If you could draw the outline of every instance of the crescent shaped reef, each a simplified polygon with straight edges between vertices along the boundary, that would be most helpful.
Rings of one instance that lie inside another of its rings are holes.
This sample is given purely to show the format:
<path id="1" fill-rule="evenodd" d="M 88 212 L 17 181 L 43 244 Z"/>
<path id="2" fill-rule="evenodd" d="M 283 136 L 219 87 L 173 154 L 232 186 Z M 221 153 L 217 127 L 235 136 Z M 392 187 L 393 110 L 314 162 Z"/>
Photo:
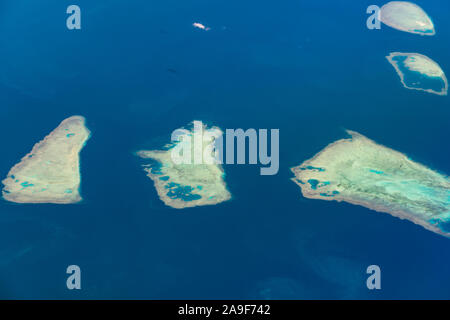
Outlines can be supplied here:
<path id="1" fill-rule="evenodd" d="M 377 211 L 388 213 L 393 216 L 411 221 L 429 230 L 444 236 L 450 237 L 450 181 L 448 177 L 411 160 L 406 155 L 381 145 L 354 131 L 347 131 L 351 138 L 339 140 L 329 145 L 311 159 L 306 161 L 299 166 L 291 168 L 295 176 L 292 180 L 300 187 L 304 197 L 314 199 L 342 201 L 361 206 Z"/>

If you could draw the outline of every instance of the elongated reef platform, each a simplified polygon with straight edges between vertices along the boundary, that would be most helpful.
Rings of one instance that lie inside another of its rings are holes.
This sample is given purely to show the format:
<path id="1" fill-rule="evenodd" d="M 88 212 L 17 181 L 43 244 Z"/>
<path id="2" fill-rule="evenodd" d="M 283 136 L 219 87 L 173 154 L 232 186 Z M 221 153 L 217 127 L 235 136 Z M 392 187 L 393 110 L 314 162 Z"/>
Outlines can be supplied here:
<path id="1" fill-rule="evenodd" d="M 444 72 L 438 64 L 427 56 L 417 53 L 409 53 L 393 52 L 388 56 L 386 57 L 389 62 L 395 69 L 400 78 L 401 82 L 405 88 L 415 90 L 424 91 L 430 93 L 444 96 L 448 94 L 448 81 Z"/>
<path id="2" fill-rule="evenodd" d="M 339 140 L 329 145 L 311 159 L 306 161 L 299 166 L 291 168 L 295 176 L 292 180 L 300 187 L 304 197 L 314 199 L 342 201 L 362 206 L 377 211 L 389 213 L 393 216 L 411 221 L 441 235 L 450 237 L 450 181 L 448 177 L 409 159 L 406 155 L 381 145 L 356 132 L 348 131 L 352 138 Z"/>
<path id="3" fill-rule="evenodd" d="M 4 186 L 2 194 L 5 200 L 18 203 L 43 203 L 66 204 L 75 203 L 82 200 L 79 191 L 81 180 L 79 158 L 79 154 L 86 143 L 90 136 L 90 132 L 85 125 L 85 119 L 80 116 L 73 116 L 62 121 L 60 125 L 41 141 L 35 145 L 30 153 L 23 157 L 21 161 L 12 168 L 5 179 L 2 182 Z"/>

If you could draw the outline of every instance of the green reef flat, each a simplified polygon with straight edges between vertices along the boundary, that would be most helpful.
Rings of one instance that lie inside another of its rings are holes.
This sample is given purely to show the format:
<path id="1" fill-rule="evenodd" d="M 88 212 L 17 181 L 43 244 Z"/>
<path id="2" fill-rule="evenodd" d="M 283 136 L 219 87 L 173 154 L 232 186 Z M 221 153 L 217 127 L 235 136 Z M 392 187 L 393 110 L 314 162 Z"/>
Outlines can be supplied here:
<path id="1" fill-rule="evenodd" d="M 415 34 L 426 35 L 431 36 L 435 35 L 435 30 L 434 25 L 431 19 L 423 9 L 414 3 L 403 1 L 393 1 L 384 5 L 380 10 L 380 21 L 389 26 L 395 29 Z"/>
<path id="2" fill-rule="evenodd" d="M 357 132 L 347 131 L 352 137 L 339 140 L 329 145 L 311 159 L 306 161 L 299 166 L 291 168 L 295 176 L 292 180 L 300 187 L 304 197 L 314 199 L 342 201 L 362 206 L 376 211 L 388 213 L 393 216 L 411 221 L 429 230 L 448 237 L 450 236 L 449 224 L 450 220 L 450 181 L 448 177 L 411 160 L 406 155 L 376 143 Z"/>
<path id="3" fill-rule="evenodd" d="M 154 161 L 153 163 L 144 165 L 144 169 L 149 178 L 153 180 L 155 187 L 160 198 L 166 205 L 179 209 L 190 207 L 209 205 L 214 205 L 231 199 L 231 195 L 226 186 L 224 179 L 225 175 L 221 165 L 211 160 L 215 157 L 214 151 L 211 147 L 215 138 L 207 133 L 214 133 L 217 137 L 223 133 L 219 128 L 215 127 L 208 129 L 204 124 L 199 121 L 194 121 L 196 124 L 192 130 L 184 129 L 183 133 L 179 136 L 177 141 L 171 143 L 165 146 L 164 150 L 145 151 L 145 150 L 137 152 L 138 156 L 144 159 L 150 159 Z M 174 161 L 174 153 L 184 149 L 192 152 L 184 158 L 185 162 Z M 204 155 L 208 155 L 211 161 L 205 161 Z M 198 161 L 198 154 L 204 161 Z"/>
<path id="4" fill-rule="evenodd" d="M 12 168 L 5 179 L 2 182 L 4 186 L 2 193 L 3 198 L 8 201 L 19 203 L 44 203 L 67 204 L 78 202 L 82 200 L 79 191 L 81 180 L 79 165 L 79 154 L 90 136 L 90 132 L 85 125 L 85 119 L 80 116 L 73 116 L 62 121 L 60 125 L 41 141 L 34 146 L 31 152 L 21 159 L 21 161 Z"/>
<path id="5" fill-rule="evenodd" d="M 401 80 L 404 87 L 408 89 L 418 90 L 439 95 L 448 95 L 448 81 L 444 72 L 438 64 L 427 56 L 417 53 L 408 53 L 394 52 L 385 58 L 387 59 L 395 69 Z"/>

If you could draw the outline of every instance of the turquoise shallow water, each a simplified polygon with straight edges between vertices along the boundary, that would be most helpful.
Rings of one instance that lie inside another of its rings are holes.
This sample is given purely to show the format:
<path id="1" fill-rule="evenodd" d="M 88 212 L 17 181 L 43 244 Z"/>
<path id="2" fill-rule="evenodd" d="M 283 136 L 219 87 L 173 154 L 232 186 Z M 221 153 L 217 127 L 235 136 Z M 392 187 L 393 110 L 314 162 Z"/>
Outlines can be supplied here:
<path id="1" fill-rule="evenodd" d="M 82 31 L 73 33 L 65 28 L 66 2 L 45 0 L 34 3 L 17 0 L 0 3 L 0 96 L 1 142 L 0 173 L 4 178 L 11 167 L 64 118 L 77 114 L 85 116 L 92 135 L 81 155 L 82 193 L 84 201 L 77 205 L 18 205 L 0 201 L 0 298 L 168 298 L 362 298 L 367 299 L 450 298 L 449 240 L 408 222 L 350 204 L 303 199 L 298 186 L 292 182 L 289 168 L 301 164 L 333 141 L 345 137 L 344 129 L 355 130 L 378 142 L 405 153 L 415 160 L 444 173 L 450 174 L 448 142 L 450 111 L 448 98 L 405 89 L 385 57 L 392 51 L 417 52 L 430 56 L 450 74 L 450 4 L 445 1 L 417 1 L 433 18 L 438 33 L 433 37 L 420 37 L 390 29 L 368 30 L 365 26 L 367 1 L 286 1 L 278 4 L 271 1 L 145 1 L 77 0 L 83 11 Z M 234 199 L 218 206 L 176 210 L 163 206 L 134 151 L 160 149 L 168 140 L 172 131 L 196 119 L 225 128 L 280 128 L 280 172 L 274 176 L 260 176 L 258 166 L 225 165 L 226 181 Z M 82 291 L 67 291 L 65 268 L 74 263 L 82 269 Z M 382 269 L 382 290 L 375 292 L 366 290 L 366 268 L 375 263 Z M 212 28 L 205 33 L 190 26 L 196 20 Z"/>

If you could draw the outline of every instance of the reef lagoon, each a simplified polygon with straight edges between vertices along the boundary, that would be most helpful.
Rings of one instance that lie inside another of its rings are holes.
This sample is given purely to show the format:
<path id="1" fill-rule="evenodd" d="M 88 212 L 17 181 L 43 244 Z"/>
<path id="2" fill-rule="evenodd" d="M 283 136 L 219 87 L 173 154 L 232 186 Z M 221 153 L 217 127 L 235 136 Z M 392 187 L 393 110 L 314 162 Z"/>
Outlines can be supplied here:
<path id="1" fill-rule="evenodd" d="M 441 68 L 436 62 L 426 56 L 416 53 L 406 53 L 394 52 L 386 57 L 391 64 L 395 69 L 400 78 L 402 83 L 405 88 L 423 91 L 439 95 L 447 95 L 448 91 L 448 81 L 443 70 Z"/>

